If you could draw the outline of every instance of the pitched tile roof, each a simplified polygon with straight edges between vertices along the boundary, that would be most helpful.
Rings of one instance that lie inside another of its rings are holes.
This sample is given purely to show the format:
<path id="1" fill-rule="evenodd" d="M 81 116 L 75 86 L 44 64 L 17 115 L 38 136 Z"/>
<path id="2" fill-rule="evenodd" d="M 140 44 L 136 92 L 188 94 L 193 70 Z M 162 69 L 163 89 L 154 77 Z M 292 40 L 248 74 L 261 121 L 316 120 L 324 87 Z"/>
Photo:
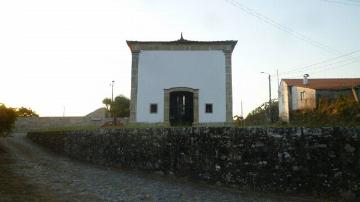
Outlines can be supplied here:
<path id="1" fill-rule="evenodd" d="M 324 90 L 329 89 L 342 89 L 351 88 L 356 86 L 360 86 L 360 78 L 327 78 L 325 79 L 308 79 L 308 84 L 306 85 L 303 84 L 303 79 L 281 79 L 289 86 L 296 86 L 314 89 Z"/>

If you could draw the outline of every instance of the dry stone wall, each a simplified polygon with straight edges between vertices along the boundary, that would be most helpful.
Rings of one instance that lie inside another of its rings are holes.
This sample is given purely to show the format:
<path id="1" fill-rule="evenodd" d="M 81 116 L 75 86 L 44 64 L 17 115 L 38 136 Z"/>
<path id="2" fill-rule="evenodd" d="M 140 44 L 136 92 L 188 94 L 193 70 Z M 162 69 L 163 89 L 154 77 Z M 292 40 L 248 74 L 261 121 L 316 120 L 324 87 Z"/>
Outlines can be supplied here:
<path id="1" fill-rule="evenodd" d="M 15 123 L 14 131 L 19 132 L 35 130 L 39 130 L 55 128 L 78 127 L 88 127 L 90 126 L 99 127 L 105 124 L 113 122 L 113 118 L 95 118 L 84 116 L 86 117 L 36 117 L 18 118 Z M 117 123 L 120 124 L 127 123 L 127 118 L 117 118 Z"/>
<path id="2" fill-rule="evenodd" d="M 74 158 L 104 165 L 158 172 L 166 174 L 181 176 L 253 190 L 305 193 L 317 193 L 333 195 L 352 199 L 360 197 L 360 128 L 235 128 L 223 127 L 215 128 L 202 127 L 198 128 L 162 128 L 102 129 L 91 131 L 76 131 L 55 133 L 29 133 L 28 137 L 38 143 L 54 150 L 62 152 Z"/>

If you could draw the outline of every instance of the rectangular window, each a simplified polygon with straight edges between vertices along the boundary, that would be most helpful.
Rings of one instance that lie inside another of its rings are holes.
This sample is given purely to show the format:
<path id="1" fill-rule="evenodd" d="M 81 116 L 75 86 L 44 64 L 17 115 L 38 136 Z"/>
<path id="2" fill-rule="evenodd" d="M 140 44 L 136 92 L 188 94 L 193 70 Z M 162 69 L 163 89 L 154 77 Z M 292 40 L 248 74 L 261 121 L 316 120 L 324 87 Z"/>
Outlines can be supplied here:
<path id="1" fill-rule="evenodd" d="M 301 91 L 303 92 L 300 92 L 300 100 L 305 100 L 305 91 Z"/>
<path id="2" fill-rule="evenodd" d="M 208 104 L 205 105 L 205 113 L 213 113 L 213 105 L 208 103 Z"/>
<path id="3" fill-rule="evenodd" d="M 158 109 L 157 108 L 157 104 L 150 104 L 150 113 L 157 113 Z"/>

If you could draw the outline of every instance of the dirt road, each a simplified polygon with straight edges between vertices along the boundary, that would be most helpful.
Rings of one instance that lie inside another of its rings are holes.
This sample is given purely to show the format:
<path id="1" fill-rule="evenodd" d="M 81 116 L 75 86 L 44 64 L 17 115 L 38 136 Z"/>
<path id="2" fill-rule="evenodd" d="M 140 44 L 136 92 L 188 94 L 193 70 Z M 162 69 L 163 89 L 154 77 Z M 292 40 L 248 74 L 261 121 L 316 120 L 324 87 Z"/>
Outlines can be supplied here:
<path id="1" fill-rule="evenodd" d="M 164 177 L 136 172 L 125 171 L 118 169 L 104 167 L 76 161 L 63 156 L 58 155 L 39 147 L 26 138 L 25 134 L 18 133 L 6 138 L 0 138 L 0 201 L 255 201 L 314 201 L 308 198 L 262 195 L 251 193 L 246 193 L 231 189 L 220 188 L 220 187 L 188 182 L 171 177 Z"/>

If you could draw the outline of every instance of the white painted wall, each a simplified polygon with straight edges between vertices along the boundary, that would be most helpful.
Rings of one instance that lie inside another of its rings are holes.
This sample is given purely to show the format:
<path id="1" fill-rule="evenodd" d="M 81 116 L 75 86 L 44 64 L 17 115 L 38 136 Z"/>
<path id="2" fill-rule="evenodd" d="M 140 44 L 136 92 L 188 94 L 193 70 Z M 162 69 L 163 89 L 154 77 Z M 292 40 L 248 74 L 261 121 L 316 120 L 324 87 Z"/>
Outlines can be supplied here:
<path id="1" fill-rule="evenodd" d="M 292 86 L 292 100 L 291 98 L 292 104 L 292 110 L 310 109 L 314 109 L 316 106 L 315 95 L 315 91 L 314 89 Z M 305 92 L 305 97 L 302 101 L 300 96 L 301 92 Z"/>
<path id="2" fill-rule="evenodd" d="M 289 87 L 284 81 L 281 81 L 279 89 L 278 97 L 279 105 L 279 116 L 282 121 L 284 121 L 289 122 L 290 118 L 290 111 L 293 110 L 310 109 L 314 109 L 316 106 L 316 91 L 313 89 L 294 86 Z M 305 92 L 305 95 L 304 99 L 301 99 L 301 92 Z M 291 98 L 288 97 L 291 96 Z M 290 90 L 291 92 L 288 91 Z M 288 108 L 291 107 L 290 109 Z"/>
<path id="3" fill-rule="evenodd" d="M 288 93 L 289 95 L 288 89 L 288 85 L 283 81 L 281 81 L 279 88 L 278 96 L 279 110 L 279 116 L 282 121 L 290 122 L 289 121 L 289 100 Z"/>
<path id="4" fill-rule="evenodd" d="M 226 122 L 226 106 L 225 73 L 225 57 L 223 51 L 210 50 L 212 51 L 141 51 L 139 55 L 138 74 L 137 114 L 136 119 L 137 122 L 148 122 L 152 123 L 164 121 L 164 89 L 176 87 L 186 87 L 199 89 L 199 123 L 214 122 Z M 150 103 L 158 103 L 158 114 L 150 114 Z M 205 103 L 213 103 L 213 114 L 205 113 Z"/>

